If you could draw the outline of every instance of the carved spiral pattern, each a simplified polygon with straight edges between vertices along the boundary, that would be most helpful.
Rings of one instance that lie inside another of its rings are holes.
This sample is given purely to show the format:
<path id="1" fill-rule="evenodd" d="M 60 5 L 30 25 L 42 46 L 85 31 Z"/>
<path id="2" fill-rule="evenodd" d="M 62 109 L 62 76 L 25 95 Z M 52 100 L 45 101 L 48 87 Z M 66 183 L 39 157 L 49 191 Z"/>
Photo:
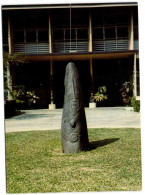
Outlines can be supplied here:
<path id="1" fill-rule="evenodd" d="M 74 142 L 78 141 L 78 135 L 75 133 L 71 133 L 69 136 L 69 141 Z"/>

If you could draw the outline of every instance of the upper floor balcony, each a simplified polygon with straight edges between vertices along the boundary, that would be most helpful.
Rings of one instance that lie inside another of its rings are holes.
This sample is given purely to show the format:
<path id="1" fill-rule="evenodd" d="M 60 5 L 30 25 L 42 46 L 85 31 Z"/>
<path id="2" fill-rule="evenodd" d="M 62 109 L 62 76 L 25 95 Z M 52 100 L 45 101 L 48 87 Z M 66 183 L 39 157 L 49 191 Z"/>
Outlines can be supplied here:
<path id="1" fill-rule="evenodd" d="M 46 55 L 52 53 L 62 54 L 69 53 L 81 53 L 94 52 L 98 53 L 134 50 L 139 50 L 138 43 L 138 26 L 137 17 L 136 13 L 129 11 L 126 13 L 122 12 L 112 12 L 112 10 L 106 12 L 102 12 L 102 10 L 96 11 L 96 9 L 91 9 L 91 13 L 89 9 L 82 10 L 78 9 L 72 11 L 71 19 L 69 13 L 70 9 L 65 9 L 60 11 L 56 10 L 50 13 L 46 12 L 40 14 L 36 13 L 27 15 L 21 13 L 21 17 L 13 16 L 8 20 L 8 28 L 3 30 L 3 38 L 4 48 L 7 48 L 8 45 L 13 51 L 13 53 L 17 53 L 21 52 L 27 55 Z"/>
<path id="2" fill-rule="evenodd" d="M 85 52 L 89 52 L 89 44 L 88 29 L 86 28 L 83 29 L 79 28 L 75 28 L 73 29 L 72 30 L 72 38 L 67 37 L 66 34 L 70 35 L 70 30 L 66 29 L 54 29 L 52 30 L 53 38 L 52 44 L 51 49 L 52 47 L 52 52 L 50 52 L 50 46 L 49 41 L 37 41 L 33 42 L 29 41 L 23 42 L 14 42 L 14 52 L 16 53 L 20 52 L 24 53 L 28 55 L 33 54 L 40 54 L 59 53 L 63 53 L 76 52 L 80 53 Z M 129 42 L 128 27 L 109 27 L 105 28 L 105 27 L 101 29 L 94 28 L 93 31 L 92 48 L 92 52 L 106 52 L 125 51 L 130 50 L 129 47 Z M 133 46 L 134 50 L 139 50 L 138 43 L 138 39 L 134 39 L 133 43 L 134 47 Z M 100 34 L 101 33 L 96 31 L 104 31 L 105 33 L 104 37 Z M 34 35 L 31 35 L 33 38 L 34 39 Z M 45 39 L 45 35 L 41 35 L 44 37 Z M 118 35 L 121 33 L 121 36 Z M 117 34 L 114 33 L 117 32 Z"/>

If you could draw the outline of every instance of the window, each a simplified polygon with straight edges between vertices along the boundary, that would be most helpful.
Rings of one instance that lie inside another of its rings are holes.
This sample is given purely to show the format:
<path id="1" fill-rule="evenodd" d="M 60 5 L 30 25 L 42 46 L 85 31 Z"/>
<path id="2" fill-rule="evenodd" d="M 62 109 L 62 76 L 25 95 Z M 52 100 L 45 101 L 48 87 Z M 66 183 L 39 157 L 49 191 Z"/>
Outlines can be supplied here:
<path id="1" fill-rule="evenodd" d="M 127 15 L 119 15 L 116 17 L 117 23 L 118 24 L 128 24 L 129 22 L 129 16 Z"/>
<path id="2" fill-rule="evenodd" d="M 34 17 L 27 17 L 25 20 L 25 27 L 30 29 L 31 28 L 36 28 L 36 18 Z"/>
<path id="3" fill-rule="evenodd" d="M 57 41 L 61 40 L 64 40 L 64 30 L 54 30 L 53 33 L 53 39 L 55 40 L 59 40 Z"/>
<path id="4" fill-rule="evenodd" d="M 71 29 L 71 40 L 76 40 L 76 30 L 75 29 Z M 70 41 L 70 30 L 65 30 L 65 40 Z"/>
<path id="5" fill-rule="evenodd" d="M 24 41 L 24 31 L 14 31 L 14 43 L 23 43 Z"/>
<path id="6" fill-rule="evenodd" d="M 92 16 L 92 22 L 93 26 L 102 26 L 104 23 L 104 19 L 102 15 L 101 14 L 97 15 L 94 13 Z"/>
<path id="7" fill-rule="evenodd" d="M 48 42 L 48 31 L 46 30 L 39 30 L 38 33 L 38 42 Z"/>
<path id="8" fill-rule="evenodd" d="M 77 29 L 77 39 L 86 39 L 84 40 L 88 39 L 88 30 L 86 29 Z"/>
<path id="9" fill-rule="evenodd" d="M 71 40 L 76 40 L 76 30 L 75 29 L 71 29 Z"/>
<path id="10" fill-rule="evenodd" d="M 36 42 L 36 31 L 26 31 L 26 42 Z"/>
<path id="11" fill-rule="evenodd" d="M 66 27 L 70 25 L 69 11 L 71 10 L 65 9 L 58 9 L 60 10 L 56 9 L 58 10 L 54 10 L 51 15 L 52 15 L 51 19 L 52 23 L 52 27 Z"/>
<path id="12" fill-rule="evenodd" d="M 93 39 L 96 40 L 103 40 L 103 28 L 96 28 L 98 29 L 93 29 Z"/>
<path id="13" fill-rule="evenodd" d="M 65 40 L 70 41 L 70 30 L 65 30 Z"/>
<path id="14" fill-rule="evenodd" d="M 116 17 L 113 15 L 105 15 L 104 18 L 104 24 L 107 25 L 115 25 L 116 21 Z"/>
<path id="15" fill-rule="evenodd" d="M 116 39 L 115 27 L 108 27 L 110 28 L 105 28 L 105 39 Z"/>
<path id="16" fill-rule="evenodd" d="M 40 28 L 47 28 L 48 30 L 48 16 L 45 15 L 45 18 L 44 16 L 42 17 L 43 16 L 38 16 L 37 19 L 37 27 Z"/>
<path id="17" fill-rule="evenodd" d="M 72 9 L 71 12 L 72 10 L 71 18 L 72 26 L 76 27 L 74 26 L 81 26 L 79 25 L 83 26 L 88 25 L 88 16 L 89 18 L 88 13 L 86 10 L 80 9 L 82 10 L 78 9 Z"/>
<path id="18" fill-rule="evenodd" d="M 117 27 L 117 37 L 120 38 L 128 38 L 128 27 Z"/>
<path id="19" fill-rule="evenodd" d="M 24 18 L 20 16 L 16 16 L 18 17 L 14 16 L 16 17 L 12 18 L 12 23 L 13 29 L 24 29 L 24 25 L 25 27 L 24 22 Z"/>
<path id="20" fill-rule="evenodd" d="M 128 27 L 119 27 L 115 26 L 117 27 L 106 27 L 102 28 L 104 27 L 94 28 L 93 31 L 93 40 L 103 40 L 103 39 L 107 40 L 111 39 L 109 40 L 114 39 L 112 40 L 122 39 L 128 39 Z M 103 34 L 103 30 L 104 28 L 104 32 Z"/>

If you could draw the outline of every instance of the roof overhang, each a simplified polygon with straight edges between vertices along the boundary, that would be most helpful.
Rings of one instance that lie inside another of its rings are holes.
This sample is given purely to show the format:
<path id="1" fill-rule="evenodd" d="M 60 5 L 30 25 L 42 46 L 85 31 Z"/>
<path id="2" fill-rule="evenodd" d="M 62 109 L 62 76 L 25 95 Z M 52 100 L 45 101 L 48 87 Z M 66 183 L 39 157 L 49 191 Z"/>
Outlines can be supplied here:
<path id="1" fill-rule="evenodd" d="M 77 3 L 79 4 L 49 4 L 33 5 L 4 5 L 2 6 L 2 10 L 16 10 L 33 9 L 56 9 L 61 8 L 59 9 L 66 8 L 89 8 L 110 7 L 122 7 L 126 6 L 124 7 L 131 6 L 136 6 L 138 5 L 137 2 L 122 2 L 120 3 L 96 3 L 88 4 L 90 3 L 81 4 Z"/>
<path id="2" fill-rule="evenodd" d="M 138 54 L 138 51 L 132 50 L 134 51 L 118 52 L 109 52 L 97 53 L 93 52 L 81 53 L 72 53 L 60 54 L 56 54 L 40 55 L 28 55 L 27 58 L 28 60 L 33 61 L 65 61 L 78 60 L 82 60 L 99 59 L 117 59 L 128 58 L 134 56 L 134 54 Z"/>

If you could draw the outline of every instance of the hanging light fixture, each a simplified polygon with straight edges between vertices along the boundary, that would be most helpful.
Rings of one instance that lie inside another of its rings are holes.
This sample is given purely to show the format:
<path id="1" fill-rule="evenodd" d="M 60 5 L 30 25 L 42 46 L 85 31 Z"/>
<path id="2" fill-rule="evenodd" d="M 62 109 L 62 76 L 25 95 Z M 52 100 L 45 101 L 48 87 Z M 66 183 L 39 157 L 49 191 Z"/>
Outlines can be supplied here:
<path id="1" fill-rule="evenodd" d="M 70 51 L 68 52 L 71 52 L 71 3 L 70 6 Z"/>

